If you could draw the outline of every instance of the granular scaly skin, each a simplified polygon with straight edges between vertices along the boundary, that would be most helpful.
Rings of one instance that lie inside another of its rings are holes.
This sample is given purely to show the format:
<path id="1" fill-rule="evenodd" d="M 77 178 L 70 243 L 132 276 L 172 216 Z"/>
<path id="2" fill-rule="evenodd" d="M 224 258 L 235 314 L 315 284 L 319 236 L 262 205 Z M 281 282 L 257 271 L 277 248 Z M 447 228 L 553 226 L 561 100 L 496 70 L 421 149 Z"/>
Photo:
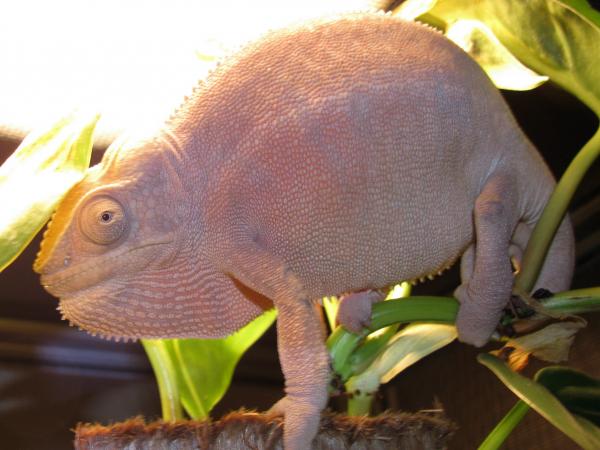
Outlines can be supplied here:
<path id="1" fill-rule="evenodd" d="M 517 126 L 500 95 L 477 65 L 464 53 L 431 28 L 382 15 L 357 14 L 272 32 L 222 63 L 152 139 L 134 145 L 127 151 L 110 151 L 65 198 L 50 225 L 35 267 L 48 291 L 61 298 L 60 308 L 68 320 L 95 334 L 128 338 L 221 337 L 238 329 L 274 303 L 278 311 L 278 341 L 280 358 L 286 381 L 286 396 L 273 410 L 285 414 L 285 444 L 288 449 L 306 449 L 317 430 L 319 413 L 326 404 L 329 370 L 321 320 L 314 303 L 323 296 L 366 291 L 439 272 L 461 257 L 462 284 L 455 293 L 461 304 L 457 322 L 460 340 L 482 346 L 490 337 L 511 294 L 513 279 L 510 258 L 518 259 L 555 183 L 542 159 Z M 573 270 L 573 237 L 567 219 L 558 231 L 537 285 L 553 291 L 567 289 Z"/>

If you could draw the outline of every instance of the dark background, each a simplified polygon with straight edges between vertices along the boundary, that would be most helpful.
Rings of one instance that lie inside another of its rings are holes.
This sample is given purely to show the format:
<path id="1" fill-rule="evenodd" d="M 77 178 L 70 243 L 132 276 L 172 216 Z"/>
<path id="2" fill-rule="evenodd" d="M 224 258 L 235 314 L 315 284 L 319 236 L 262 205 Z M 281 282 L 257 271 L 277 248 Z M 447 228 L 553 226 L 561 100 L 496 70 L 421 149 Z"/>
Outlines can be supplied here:
<path id="1" fill-rule="evenodd" d="M 139 344 L 126 344 L 103 341 L 69 327 L 59 319 L 56 300 L 44 292 L 31 268 L 39 243 L 37 238 L 13 265 L 0 274 L 0 449 L 71 449 L 72 429 L 79 421 L 98 421 L 105 424 L 141 414 L 149 418 L 157 418 L 160 414 L 158 395 L 151 370 Z M 412 411 L 430 408 L 440 400 L 448 415 L 461 426 L 451 444 L 452 449 L 474 449 L 515 402 L 515 397 L 486 369 L 476 363 L 475 357 L 479 350 L 456 343 L 419 362 L 384 388 L 378 406 Z M 577 101 L 548 83 L 532 92 L 505 94 L 521 125 L 543 154 L 556 175 L 560 175 L 575 154 L 597 127 L 595 116 Z M 276 354 L 275 337 L 272 329 L 242 359 L 229 392 L 213 413 L 215 417 L 226 411 L 242 407 L 266 409 L 282 395 L 282 379 Z M 577 241 L 577 266 L 573 288 L 599 285 L 600 253 L 600 167 L 597 162 L 585 179 L 571 208 Z M 577 448 L 574 444 L 535 413 L 531 411 L 505 445 L 510 449 L 559 449 Z M 589 326 L 577 336 L 569 365 L 600 378 L 600 315 L 588 315 Z M 456 268 L 445 276 L 417 288 L 417 293 L 450 293 L 458 281 Z M 16 148 L 18 142 L 0 140 L 0 163 Z M 534 364 L 525 372 L 531 374 L 542 365 Z M 99 148 L 93 157 L 96 161 L 103 152 Z"/>

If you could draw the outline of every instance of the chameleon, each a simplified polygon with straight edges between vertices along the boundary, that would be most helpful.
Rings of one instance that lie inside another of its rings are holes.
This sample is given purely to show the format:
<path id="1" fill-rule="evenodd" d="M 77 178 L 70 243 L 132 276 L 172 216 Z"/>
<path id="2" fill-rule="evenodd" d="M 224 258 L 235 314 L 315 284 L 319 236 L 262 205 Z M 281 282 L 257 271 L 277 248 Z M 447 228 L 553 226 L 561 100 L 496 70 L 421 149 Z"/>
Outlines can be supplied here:
<path id="1" fill-rule="evenodd" d="M 341 323 L 354 330 L 366 322 L 377 292 L 402 280 L 420 279 L 442 271 L 460 259 L 461 283 L 454 293 L 460 304 L 456 323 L 460 341 L 479 346 L 488 342 L 511 295 L 515 273 L 530 235 L 555 185 L 552 173 L 518 125 L 497 89 L 474 61 L 440 33 L 424 25 L 381 14 L 357 13 L 317 19 L 267 33 L 221 62 L 160 128 L 149 136 L 107 152 L 64 197 L 49 224 L 34 266 L 46 290 L 60 299 L 59 308 L 64 318 L 92 333 L 114 338 L 220 338 L 237 330 L 269 308 L 277 308 L 278 354 L 285 380 L 285 395 L 271 411 L 284 416 L 284 447 L 289 450 L 309 448 L 328 398 L 330 371 L 319 298 L 343 294 Z M 574 260 L 572 227 L 566 217 L 556 234 L 536 285 L 555 292 L 569 288 Z"/>

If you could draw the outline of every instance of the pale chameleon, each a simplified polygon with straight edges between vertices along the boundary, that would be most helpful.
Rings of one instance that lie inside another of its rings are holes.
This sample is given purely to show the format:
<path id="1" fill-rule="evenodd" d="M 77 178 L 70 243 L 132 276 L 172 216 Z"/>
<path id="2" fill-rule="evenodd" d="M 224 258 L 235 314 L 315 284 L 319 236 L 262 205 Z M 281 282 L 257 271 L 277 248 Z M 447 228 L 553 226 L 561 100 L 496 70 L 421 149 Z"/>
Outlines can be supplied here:
<path id="1" fill-rule="evenodd" d="M 555 183 L 543 160 L 518 127 L 501 96 L 477 64 L 435 30 L 385 15 L 354 14 L 270 32 L 223 62 L 154 136 L 123 151 L 108 152 L 66 196 L 50 225 L 35 266 L 47 290 L 61 299 L 60 310 L 67 319 L 91 332 L 106 336 L 134 338 L 223 337 L 243 326 L 273 304 L 278 310 L 277 332 L 280 359 L 286 382 L 286 396 L 274 409 L 285 415 L 284 440 L 287 450 L 308 448 L 317 430 L 320 411 L 326 406 L 330 371 L 320 314 L 315 305 L 321 297 L 347 293 L 364 307 L 347 308 L 354 327 L 367 320 L 372 290 L 439 272 L 461 257 L 461 284 L 454 294 L 461 303 L 457 321 L 460 340 L 480 346 L 489 339 L 511 294 L 513 279 L 511 256 L 517 263 Z M 567 219 L 558 231 L 537 285 L 554 291 L 569 287 L 573 263 L 573 236 Z"/>

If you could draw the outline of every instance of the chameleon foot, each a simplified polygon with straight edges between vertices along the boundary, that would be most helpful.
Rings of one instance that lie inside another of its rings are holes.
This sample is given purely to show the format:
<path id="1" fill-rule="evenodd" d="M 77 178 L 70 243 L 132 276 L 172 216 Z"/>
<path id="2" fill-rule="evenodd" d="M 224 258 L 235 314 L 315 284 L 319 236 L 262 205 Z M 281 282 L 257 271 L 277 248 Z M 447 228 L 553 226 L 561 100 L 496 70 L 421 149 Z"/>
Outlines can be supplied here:
<path id="1" fill-rule="evenodd" d="M 350 294 L 342 297 L 340 303 L 336 319 L 336 322 L 348 330 L 357 334 L 370 324 L 372 304 L 381 300 L 383 297 L 380 292 L 372 290 L 367 290 Z"/>

